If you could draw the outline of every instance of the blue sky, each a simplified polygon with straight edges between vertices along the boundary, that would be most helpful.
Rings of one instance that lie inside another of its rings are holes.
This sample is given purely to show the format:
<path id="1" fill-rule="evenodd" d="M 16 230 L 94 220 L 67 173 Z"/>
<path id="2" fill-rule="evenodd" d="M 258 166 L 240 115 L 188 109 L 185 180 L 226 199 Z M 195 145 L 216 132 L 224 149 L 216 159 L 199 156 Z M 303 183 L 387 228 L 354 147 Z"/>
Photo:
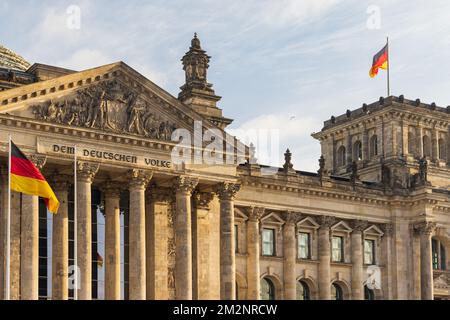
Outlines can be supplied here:
<path id="1" fill-rule="evenodd" d="M 373 1 L 351 0 L 278 0 L 213 1 L 209 0 L 129 1 L 47 1 L 1 0 L 0 5 L 0 43 L 24 56 L 28 61 L 45 63 L 80 70 L 122 60 L 171 93 L 176 96 L 184 79 L 180 59 L 187 50 L 194 31 L 198 33 L 204 48 L 212 58 L 209 77 L 217 93 L 223 97 L 220 104 L 225 116 L 236 119 L 231 128 L 271 128 L 280 130 L 280 158 L 286 147 L 291 147 L 295 169 L 315 171 L 320 153 L 319 145 L 309 134 L 321 129 L 324 120 L 373 101 L 386 94 L 386 80 L 384 70 L 375 80 L 367 76 L 373 55 L 383 46 L 388 34 L 391 42 L 391 93 L 444 106 L 450 105 L 450 68 L 447 58 L 450 51 L 450 2 L 445 0 L 420 1 L 380 0 Z M 70 30 L 67 26 L 67 9 L 72 3 L 81 9 L 81 29 Z"/>

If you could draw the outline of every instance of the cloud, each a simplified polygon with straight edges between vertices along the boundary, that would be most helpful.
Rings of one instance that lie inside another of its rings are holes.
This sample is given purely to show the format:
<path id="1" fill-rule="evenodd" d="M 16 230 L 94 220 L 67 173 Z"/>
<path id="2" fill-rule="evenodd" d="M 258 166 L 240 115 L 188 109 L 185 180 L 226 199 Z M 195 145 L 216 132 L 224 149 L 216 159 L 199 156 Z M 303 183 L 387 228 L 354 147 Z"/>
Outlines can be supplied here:
<path id="1" fill-rule="evenodd" d="M 110 57 L 102 53 L 101 51 L 93 49 L 80 49 L 72 54 L 69 58 L 57 62 L 58 66 L 63 66 L 68 69 L 79 70 L 79 71 L 96 67 L 114 62 Z"/>

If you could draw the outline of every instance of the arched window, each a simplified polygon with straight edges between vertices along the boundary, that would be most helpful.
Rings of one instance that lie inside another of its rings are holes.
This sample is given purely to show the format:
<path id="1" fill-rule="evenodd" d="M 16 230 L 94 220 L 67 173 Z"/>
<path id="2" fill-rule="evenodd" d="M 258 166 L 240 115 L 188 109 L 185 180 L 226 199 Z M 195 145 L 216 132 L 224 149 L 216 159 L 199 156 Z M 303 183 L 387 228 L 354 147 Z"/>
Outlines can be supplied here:
<path id="1" fill-rule="evenodd" d="M 362 145 L 361 141 L 356 141 L 353 146 L 353 160 L 356 161 L 362 160 Z"/>
<path id="2" fill-rule="evenodd" d="M 446 150 L 445 140 L 441 138 L 438 142 L 439 154 L 439 159 L 444 160 L 446 160 L 447 159 Z"/>
<path id="3" fill-rule="evenodd" d="M 413 132 L 409 131 L 408 134 L 408 153 L 411 155 L 415 155 L 416 153 L 416 145 L 415 136 Z"/>
<path id="4" fill-rule="evenodd" d="M 345 166 L 346 164 L 346 148 L 344 146 L 340 146 L 337 152 L 337 166 L 340 167 Z"/>
<path id="5" fill-rule="evenodd" d="M 275 300 L 275 287 L 272 281 L 271 280 L 267 278 L 263 278 L 261 281 L 261 300 Z"/>
<path id="6" fill-rule="evenodd" d="M 433 269 L 438 270 L 446 270 L 446 253 L 444 245 L 437 239 L 433 237 L 432 242 L 432 259 Z"/>
<path id="7" fill-rule="evenodd" d="M 430 157 L 432 156 L 431 147 L 431 142 L 429 137 L 427 136 L 423 136 L 423 155 L 426 157 Z"/>
<path id="8" fill-rule="evenodd" d="M 297 282 L 297 290 L 296 288 L 297 294 L 297 300 L 311 300 L 310 289 L 308 285 L 305 281 L 300 280 L 300 281 Z"/>
<path id="9" fill-rule="evenodd" d="M 331 299 L 334 300 L 343 300 L 343 292 L 342 287 L 335 283 L 333 283 L 331 287 Z"/>
<path id="10" fill-rule="evenodd" d="M 370 290 L 366 284 L 364 287 L 364 299 L 367 300 L 375 300 L 375 293 L 371 288 Z"/>
<path id="11" fill-rule="evenodd" d="M 372 158 L 378 155 L 378 139 L 377 135 L 373 135 L 370 139 L 370 144 L 369 142 L 370 147 L 369 149 L 370 153 L 369 155 L 371 159 Z"/>

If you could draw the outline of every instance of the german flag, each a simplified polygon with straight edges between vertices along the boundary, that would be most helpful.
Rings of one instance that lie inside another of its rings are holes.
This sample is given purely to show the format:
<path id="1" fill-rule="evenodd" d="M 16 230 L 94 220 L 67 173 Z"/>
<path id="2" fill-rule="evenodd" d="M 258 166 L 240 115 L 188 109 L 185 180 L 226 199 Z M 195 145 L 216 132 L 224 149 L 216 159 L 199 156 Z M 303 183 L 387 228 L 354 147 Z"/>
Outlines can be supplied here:
<path id="1" fill-rule="evenodd" d="M 102 268 L 103 266 L 104 261 L 102 256 L 97 252 L 97 263 L 98 267 Z"/>
<path id="2" fill-rule="evenodd" d="M 373 63 L 369 73 L 370 77 L 375 77 L 378 73 L 378 69 L 380 68 L 386 70 L 388 67 L 388 44 L 387 44 L 374 56 L 373 61 Z"/>
<path id="3" fill-rule="evenodd" d="M 39 196 L 45 199 L 48 210 L 54 214 L 57 213 L 60 204 L 53 191 L 41 173 L 36 167 L 20 150 L 11 140 L 11 165 L 10 172 L 11 190 L 29 195 Z"/>

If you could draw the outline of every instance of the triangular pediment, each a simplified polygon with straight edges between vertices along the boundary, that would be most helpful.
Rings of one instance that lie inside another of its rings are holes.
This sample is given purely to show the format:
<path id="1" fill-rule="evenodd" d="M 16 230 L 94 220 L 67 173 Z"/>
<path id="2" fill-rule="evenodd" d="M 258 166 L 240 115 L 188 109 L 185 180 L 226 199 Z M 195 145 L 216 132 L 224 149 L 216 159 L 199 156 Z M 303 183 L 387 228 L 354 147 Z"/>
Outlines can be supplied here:
<path id="1" fill-rule="evenodd" d="M 201 121 L 202 129 L 220 129 L 212 123 L 124 63 L 120 62 L 75 73 L 0 92 L 0 113 L 61 125 L 104 131 L 112 133 L 136 135 L 158 140 L 169 140 L 174 129 L 184 128 L 193 134 L 195 121 Z"/>
<path id="2" fill-rule="evenodd" d="M 261 223 L 267 224 L 282 225 L 286 222 L 277 214 L 278 213 L 272 212 L 266 215 L 261 219 Z"/>
<path id="3" fill-rule="evenodd" d="M 234 211 L 235 216 L 235 220 L 240 221 L 244 221 L 248 220 L 248 218 L 246 214 L 239 208 L 235 208 Z"/>
<path id="4" fill-rule="evenodd" d="M 376 225 L 372 225 L 363 231 L 365 235 L 370 235 L 378 237 L 382 237 L 384 234 L 382 230 L 378 227 Z"/>
<path id="5" fill-rule="evenodd" d="M 352 229 L 346 222 L 342 221 L 338 222 L 338 223 L 331 227 L 332 232 L 340 232 L 349 233 L 353 230 Z"/>
<path id="6" fill-rule="evenodd" d="M 310 217 L 306 217 L 297 223 L 297 227 L 300 228 L 317 229 L 321 226 Z"/>

